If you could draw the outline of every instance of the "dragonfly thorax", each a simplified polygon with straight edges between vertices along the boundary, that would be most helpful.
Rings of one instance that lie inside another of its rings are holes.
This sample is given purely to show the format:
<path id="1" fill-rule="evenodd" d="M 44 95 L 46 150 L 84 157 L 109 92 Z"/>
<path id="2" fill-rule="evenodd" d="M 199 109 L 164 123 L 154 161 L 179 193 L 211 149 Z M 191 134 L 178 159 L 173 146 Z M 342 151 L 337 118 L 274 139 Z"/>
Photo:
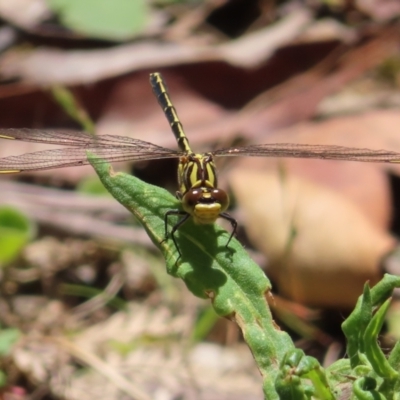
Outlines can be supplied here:
<path id="1" fill-rule="evenodd" d="M 213 155 L 209 153 L 200 154 L 190 153 L 180 157 L 178 171 L 178 181 L 180 194 L 181 193 L 183 197 L 190 189 L 203 187 L 206 188 L 216 188 L 218 183 L 217 184 L 216 168 L 213 159 Z"/>

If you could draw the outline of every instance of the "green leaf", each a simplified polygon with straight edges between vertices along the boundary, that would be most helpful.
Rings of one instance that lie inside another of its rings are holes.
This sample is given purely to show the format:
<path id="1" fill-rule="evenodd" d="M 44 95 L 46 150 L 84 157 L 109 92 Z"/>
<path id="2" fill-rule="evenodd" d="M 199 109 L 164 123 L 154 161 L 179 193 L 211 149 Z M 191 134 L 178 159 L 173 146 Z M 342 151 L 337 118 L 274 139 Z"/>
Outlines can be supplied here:
<path id="1" fill-rule="evenodd" d="M 9 263 L 15 259 L 26 244 L 32 237 L 35 231 L 35 227 L 32 221 L 31 221 L 23 214 L 11 207 L 5 206 L 0 208 L 0 266 Z"/>
<path id="2" fill-rule="evenodd" d="M 183 280 L 190 291 L 198 297 L 211 299 L 215 311 L 221 316 L 235 319 L 242 329 L 243 335 L 251 350 L 264 378 L 264 392 L 267 399 L 278 399 L 273 383 L 278 371 L 278 365 L 286 352 L 294 348 L 293 343 L 288 335 L 277 328 L 273 320 L 265 298 L 271 288 L 270 283 L 262 270 L 252 261 L 239 243 L 233 238 L 228 248 L 226 245 L 230 234 L 215 224 L 207 226 L 196 225 L 190 220 L 177 231 L 176 238 L 183 257 L 179 259 L 177 250 L 171 240 L 165 240 L 164 216 L 168 210 L 180 208 L 180 203 L 168 192 L 164 189 L 146 184 L 131 176 L 123 173 L 113 173 L 109 166 L 94 156 L 88 155 L 89 159 L 107 190 L 139 220 L 156 246 L 161 250 L 166 260 L 168 273 Z M 170 217 L 168 230 L 177 222 Z"/>
<path id="3" fill-rule="evenodd" d="M 47 0 L 49 6 L 59 17 L 62 23 L 70 29 L 77 32 L 88 36 L 112 40 L 123 40 L 131 38 L 141 32 L 147 23 L 148 15 L 147 5 L 145 0 Z"/>
<path id="4" fill-rule="evenodd" d="M 51 92 L 54 98 L 68 115 L 74 120 L 79 123 L 86 132 L 93 133 L 95 129 L 94 124 L 90 117 L 84 108 L 80 106 L 73 94 L 70 90 L 65 87 L 59 85 L 55 85 L 51 87 Z"/>
<path id="5" fill-rule="evenodd" d="M 105 291 L 95 288 L 87 286 L 82 285 L 68 284 L 61 284 L 60 289 L 61 293 L 66 295 L 75 296 L 86 297 L 84 298 L 92 299 L 96 297 L 101 298 L 104 303 L 118 310 L 126 310 L 126 303 L 123 299 L 116 295 L 110 296 Z"/>
<path id="6" fill-rule="evenodd" d="M 375 372 L 380 376 L 392 380 L 398 379 L 398 373 L 393 369 L 378 345 L 377 340 L 379 334 L 383 324 L 387 310 L 390 304 L 390 299 L 388 299 L 378 310 L 373 317 L 367 327 L 364 333 L 364 351 Z"/>
<path id="7" fill-rule="evenodd" d="M 387 400 L 384 395 L 375 390 L 376 386 L 376 380 L 371 377 L 365 377 L 357 379 L 354 383 L 353 388 L 353 393 L 355 398 L 361 400 Z"/>
<path id="8" fill-rule="evenodd" d="M 101 182 L 97 176 L 90 176 L 80 181 L 77 187 L 77 191 L 84 194 L 96 196 L 106 196 L 110 197 L 110 193 L 106 190 L 104 186 Z"/>
<path id="9" fill-rule="evenodd" d="M 400 378 L 399 373 L 395 382 L 386 379 L 382 384 L 379 389 L 381 393 L 385 394 L 389 398 L 396 398 L 393 394 L 397 394 L 397 398 L 399 399 L 400 387 Z M 398 340 L 394 347 L 391 351 L 388 361 L 391 367 L 396 371 L 400 371 L 400 343 Z"/>
<path id="10" fill-rule="evenodd" d="M 363 295 L 359 297 L 355 309 L 343 323 L 342 328 L 347 340 L 347 353 L 349 357 L 352 368 L 354 368 L 360 364 L 360 353 L 365 352 L 365 343 L 363 335 L 372 317 L 374 308 L 382 304 L 389 298 L 396 287 L 400 287 L 400 277 L 392 275 L 385 274 L 382 280 L 375 285 L 371 290 L 367 283 L 364 287 L 364 291 Z"/>
<path id="11" fill-rule="evenodd" d="M 2 387 L 6 386 L 7 382 L 7 377 L 5 373 L 1 370 L 0 371 L 0 388 L 4 388 Z"/>
<path id="12" fill-rule="evenodd" d="M 194 327 L 192 334 L 192 340 L 198 342 L 204 340 L 205 338 L 217 322 L 219 318 L 215 311 L 212 307 L 207 307 L 201 314 L 198 319 Z"/>
<path id="13" fill-rule="evenodd" d="M 351 365 L 353 368 L 360 364 L 359 353 L 363 351 L 363 334 L 372 316 L 372 303 L 369 285 L 365 283 L 363 295 L 359 297 L 355 309 L 351 314 L 342 324 L 342 328 L 347 340 L 347 353 L 349 357 Z"/>
<path id="14" fill-rule="evenodd" d="M 400 343 L 398 340 L 391 352 L 390 356 L 388 360 L 392 368 L 393 368 L 397 371 L 399 371 L 400 369 Z"/>
<path id="15" fill-rule="evenodd" d="M 8 355 L 14 343 L 18 340 L 21 335 L 21 332 L 17 329 L 12 328 L 8 329 L 0 329 L 0 356 L 4 356 Z"/>
<path id="16" fill-rule="evenodd" d="M 393 398 L 393 394 L 397 393 L 400 386 L 400 379 L 398 371 L 400 347 L 396 344 L 391 356 L 387 359 L 377 343 L 379 333 L 384 322 L 386 313 L 390 304 L 390 297 L 394 289 L 400 285 L 400 277 L 391 275 L 385 274 L 382 280 L 371 289 L 365 284 L 363 295 L 359 299 L 355 309 L 342 326 L 348 341 L 347 349 L 352 369 L 351 375 L 361 377 L 354 382 L 353 387 L 355 398 L 365 399 L 386 398 Z M 330 367 L 330 372 L 333 373 L 334 369 Z"/>
<path id="17" fill-rule="evenodd" d="M 371 294 L 372 306 L 377 306 L 380 304 L 384 303 L 387 299 L 391 297 L 394 289 L 400 287 L 400 276 L 391 275 L 386 273 L 383 278 L 371 289 Z"/>
<path id="18" fill-rule="evenodd" d="M 280 372 L 276 381 L 275 385 L 281 399 L 290 400 L 296 400 L 316 398 L 323 400 L 334 400 L 335 398 L 329 386 L 328 380 L 324 370 L 315 358 L 308 356 L 300 349 L 295 349 L 288 352 L 285 356 L 280 367 Z M 311 382 L 311 385 L 306 383 L 307 380 Z"/>

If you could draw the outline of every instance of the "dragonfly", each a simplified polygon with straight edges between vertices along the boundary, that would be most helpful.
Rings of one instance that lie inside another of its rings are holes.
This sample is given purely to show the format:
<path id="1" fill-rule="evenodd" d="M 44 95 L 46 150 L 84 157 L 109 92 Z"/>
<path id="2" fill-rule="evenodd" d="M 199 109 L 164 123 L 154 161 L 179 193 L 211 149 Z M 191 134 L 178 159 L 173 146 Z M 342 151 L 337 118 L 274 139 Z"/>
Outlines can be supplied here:
<path id="1" fill-rule="evenodd" d="M 156 98 L 164 113 L 177 142 L 179 150 L 168 149 L 139 139 L 113 135 L 93 135 L 86 132 L 62 130 L 18 129 L 0 129 L 0 138 L 19 141 L 61 145 L 65 147 L 0 158 L 0 174 L 8 174 L 85 165 L 89 164 L 87 157 L 88 151 L 100 158 L 94 162 L 114 162 L 177 158 L 179 162 L 178 167 L 178 190 L 175 195 L 181 201 L 181 208 L 167 211 L 164 218 L 165 226 L 165 240 L 171 238 L 180 258 L 181 254 L 175 235 L 178 229 L 191 217 L 197 225 L 212 224 L 220 217 L 231 223 L 232 230 L 226 245 L 227 247 L 237 230 L 238 223 L 227 211 L 229 204 L 229 197 L 226 191 L 218 187 L 217 173 L 214 158 L 226 156 L 277 157 L 324 159 L 367 162 L 400 163 L 400 153 L 392 151 L 355 148 L 333 145 L 319 145 L 284 143 L 261 144 L 239 147 L 232 147 L 204 153 L 196 153 L 192 151 L 190 144 L 169 94 L 164 80 L 160 72 L 150 73 L 150 83 Z M 168 233 L 168 224 L 170 216 L 178 216 L 178 220 Z"/>

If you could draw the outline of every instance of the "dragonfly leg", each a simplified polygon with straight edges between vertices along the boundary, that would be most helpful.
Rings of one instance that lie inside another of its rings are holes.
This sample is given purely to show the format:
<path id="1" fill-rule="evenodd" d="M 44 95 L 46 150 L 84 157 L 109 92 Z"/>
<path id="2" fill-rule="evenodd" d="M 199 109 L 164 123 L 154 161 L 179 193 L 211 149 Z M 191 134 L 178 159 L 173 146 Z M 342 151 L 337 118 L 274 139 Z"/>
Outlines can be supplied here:
<path id="1" fill-rule="evenodd" d="M 165 213 L 164 222 L 165 220 L 165 239 L 160 243 L 162 243 L 167 240 L 169 236 L 172 238 L 173 242 L 178 253 L 180 258 L 182 255 L 178 245 L 176 241 L 175 234 L 176 231 L 187 221 L 190 216 L 191 215 L 186 212 L 181 210 L 170 210 Z M 175 224 L 170 232 L 168 232 L 168 219 L 170 215 L 179 216 L 184 216 Z"/>
<path id="2" fill-rule="evenodd" d="M 236 220 L 232 216 L 227 213 L 222 213 L 218 216 L 229 221 L 232 227 L 232 231 L 230 236 L 226 244 L 226 246 L 227 248 L 232 238 L 236 233 L 238 224 Z"/>

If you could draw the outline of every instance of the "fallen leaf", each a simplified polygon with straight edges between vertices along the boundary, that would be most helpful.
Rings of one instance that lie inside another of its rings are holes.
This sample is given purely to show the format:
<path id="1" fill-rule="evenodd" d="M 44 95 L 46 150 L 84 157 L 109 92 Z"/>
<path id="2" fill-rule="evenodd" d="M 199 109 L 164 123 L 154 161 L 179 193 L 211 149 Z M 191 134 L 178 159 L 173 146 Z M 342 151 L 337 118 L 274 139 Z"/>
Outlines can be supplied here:
<path id="1" fill-rule="evenodd" d="M 367 14 L 374 19 L 381 22 L 386 21 L 393 20 L 396 16 L 400 15 L 400 5 L 398 0 L 356 0 L 354 5 L 364 13 Z"/>
<path id="2" fill-rule="evenodd" d="M 269 268 L 280 290 L 289 297 L 309 305 L 336 307 L 351 307 L 359 295 L 366 280 L 374 281 L 380 277 L 379 261 L 395 242 L 387 231 L 392 218 L 392 209 L 390 187 L 386 171 L 399 174 L 399 164 L 380 164 L 304 159 L 245 158 L 231 170 L 229 181 L 239 206 L 246 216 L 244 220 L 249 236 L 257 248 L 261 250 L 270 262 Z M 400 118 L 396 110 L 386 110 L 332 119 L 316 123 L 312 122 L 301 123 L 268 136 L 267 143 L 304 143 L 356 147 L 400 151 L 397 127 L 400 123 Z"/>
<path id="3" fill-rule="evenodd" d="M 253 244 L 265 254 L 268 260 L 267 274 L 271 276 L 280 292 L 291 299 L 310 306 L 341 308 L 353 307 L 367 280 L 372 285 L 380 279 L 379 261 L 394 245 L 395 241 L 389 234 L 373 225 L 368 219 L 353 203 L 331 189 L 317 186 L 309 181 L 285 172 L 284 166 L 281 171 L 261 171 L 238 168 L 231 172 L 230 183 L 237 201 L 243 213 L 247 233 Z"/>
<path id="4" fill-rule="evenodd" d="M 322 160 L 298 159 L 285 159 L 283 165 L 288 174 L 294 174 L 317 184 L 332 188 L 353 201 L 376 226 L 383 228 L 387 227 L 392 217 L 391 198 L 389 183 L 385 174 L 385 170 L 395 174 L 400 174 L 400 164 L 342 162 Z M 268 143 L 297 143 L 327 145 L 335 145 L 373 149 L 383 149 L 400 152 L 400 144 L 397 127 L 400 123 L 400 117 L 397 110 L 381 110 L 358 115 L 341 117 L 319 122 L 304 122 L 285 129 L 278 130 L 268 135 L 263 142 Z M 240 169 L 250 168 L 264 171 L 277 166 L 277 160 L 273 158 L 266 159 L 258 158 L 249 158 L 240 162 Z M 278 165 L 282 165 L 282 159 Z"/>
<path id="5" fill-rule="evenodd" d="M 145 41 L 98 50 L 76 50 L 66 51 L 54 48 L 41 47 L 33 50 L 21 49 L 13 49 L 4 54 L 0 59 L 0 69 L 2 77 L 8 79 L 20 79 L 26 83 L 34 83 L 40 85 L 60 84 L 65 85 L 87 84 L 126 73 L 146 68 L 158 68 L 188 63 L 224 61 L 233 65 L 245 68 L 254 68 L 260 65 L 270 58 L 279 46 L 287 44 L 302 31 L 311 20 L 311 16 L 307 10 L 297 11 L 288 15 L 276 26 L 269 26 L 257 32 L 234 41 L 211 46 L 200 45 L 196 46 L 179 43 L 167 43 L 151 41 Z"/>
<path id="6" fill-rule="evenodd" d="M 22 28 L 30 29 L 37 25 L 49 17 L 51 13 L 47 5 L 45 0 L 15 0 L 11 1 L 5 0 L 0 0 L 0 14 L 3 20 L 10 21 L 15 25 Z"/>

